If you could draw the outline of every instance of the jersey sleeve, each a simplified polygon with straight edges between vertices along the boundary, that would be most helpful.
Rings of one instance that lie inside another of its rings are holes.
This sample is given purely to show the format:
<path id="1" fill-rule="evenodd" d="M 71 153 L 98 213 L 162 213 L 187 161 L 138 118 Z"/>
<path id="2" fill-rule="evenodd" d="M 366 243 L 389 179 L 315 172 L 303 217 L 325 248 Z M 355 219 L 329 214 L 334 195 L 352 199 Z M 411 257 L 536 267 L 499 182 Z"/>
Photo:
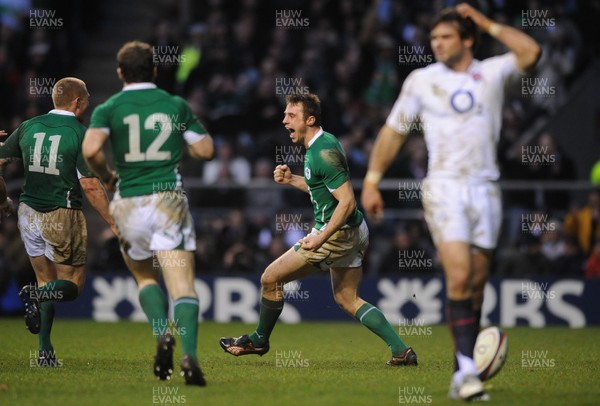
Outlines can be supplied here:
<path id="1" fill-rule="evenodd" d="M 183 120 L 185 127 L 183 134 L 184 138 L 188 145 L 194 144 L 204 138 L 208 134 L 205 128 L 193 113 L 191 109 L 185 100 L 180 98 L 180 102 L 182 103 L 183 116 Z"/>
<path id="2" fill-rule="evenodd" d="M 347 181 L 350 179 L 346 159 L 342 152 L 333 146 L 330 148 L 322 149 L 319 153 L 319 158 L 318 172 L 329 191 L 334 191 Z"/>
<path id="3" fill-rule="evenodd" d="M 407 129 L 411 128 L 411 124 L 416 121 L 421 112 L 421 104 L 418 96 L 417 81 L 417 75 L 415 70 L 408 75 L 403 84 L 398 98 L 394 104 L 390 113 L 386 121 L 386 124 L 399 134 L 407 134 Z"/>
<path id="4" fill-rule="evenodd" d="M 511 52 L 504 54 L 488 58 L 482 62 L 485 75 L 494 77 L 495 79 L 504 83 L 524 75 L 526 73 L 518 67 L 515 54 Z"/>
<path id="5" fill-rule="evenodd" d="M 110 121 L 108 113 L 106 104 L 101 104 L 95 108 L 91 116 L 89 128 L 100 129 L 104 130 L 108 134 L 110 134 Z"/>

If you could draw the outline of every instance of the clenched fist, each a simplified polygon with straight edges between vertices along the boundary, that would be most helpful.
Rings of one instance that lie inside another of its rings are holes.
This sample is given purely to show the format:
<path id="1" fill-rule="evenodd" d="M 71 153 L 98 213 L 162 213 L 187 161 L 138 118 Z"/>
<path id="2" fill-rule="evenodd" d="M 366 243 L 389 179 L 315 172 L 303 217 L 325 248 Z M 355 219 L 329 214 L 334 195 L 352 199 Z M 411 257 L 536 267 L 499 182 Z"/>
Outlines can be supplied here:
<path id="1" fill-rule="evenodd" d="M 285 165 L 277 165 L 273 173 L 275 182 L 282 184 L 289 184 L 291 181 L 292 177 L 292 173 L 288 166 L 284 164 Z"/>

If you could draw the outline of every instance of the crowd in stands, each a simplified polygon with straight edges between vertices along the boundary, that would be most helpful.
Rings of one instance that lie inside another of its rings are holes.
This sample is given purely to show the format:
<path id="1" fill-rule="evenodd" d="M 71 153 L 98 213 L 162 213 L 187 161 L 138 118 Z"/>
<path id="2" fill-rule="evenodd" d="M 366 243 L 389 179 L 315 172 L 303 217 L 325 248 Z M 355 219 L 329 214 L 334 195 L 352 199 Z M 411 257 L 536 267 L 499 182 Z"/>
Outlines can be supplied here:
<path id="1" fill-rule="evenodd" d="M 336 0 L 296 0 L 287 2 L 248 0 L 214 0 L 188 3 L 185 11 L 173 1 L 141 37 L 169 56 L 168 63 L 158 63 L 157 85 L 185 98 L 216 141 L 216 159 L 204 164 L 185 158 L 181 169 L 185 178 L 201 180 L 204 188 L 188 189 L 197 227 L 197 272 L 259 273 L 310 228 L 310 201 L 303 193 L 272 186 L 272 170 L 277 163 L 289 162 L 295 173 L 302 174 L 302 150 L 294 149 L 282 124 L 285 93 L 311 90 L 322 100 L 324 129 L 336 135 L 346 150 L 352 178 L 362 182 L 375 135 L 383 124 L 408 73 L 433 61 L 428 42 L 428 28 L 433 15 L 454 1 Z M 522 10 L 544 9 L 555 24 L 530 29 L 544 49 L 537 76 L 547 78 L 556 91 L 556 97 L 524 97 L 517 88 L 508 91 L 498 157 L 503 179 L 529 181 L 586 179 L 587 174 L 578 174 L 574 161 L 559 145 L 568 141 L 548 130 L 527 141 L 521 136 L 537 118 L 553 114 L 560 108 L 572 82 L 598 52 L 598 44 L 591 41 L 593 29 L 587 2 L 572 0 L 545 2 L 527 0 L 521 4 L 500 0 L 476 0 L 475 5 L 496 20 L 523 29 Z M 600 276 L 600 201 L 597 192 L 590 192 L 587 203 L 564 191 L 547 191 L 540 196 L 532 191 L 507 191 L 504 197 L 507 216 L 493 272 L 499 276 L 554 275 L 574 277 Z M 76 7 L 62 14 L 73 30 L 44 30 L 25 28 L 31 3 L 3 1 L 20 5 L 12 15 L 3 15 L 0 27 L 0 127 L 10 132 L 23 120 L 51 109 L 49 97 L 36 97 L 27 90 L 29 77 L 74 75 L 86 36 L 94 35 L 95 21 Z M 422 217 L 407 220 L 391 219 L 378 226 L 371 225 L 371 247 L 366 262 L 366 272 L 374 275 L 439 274 L 441 268 Z M 422 180 L 427 170 L 427 150 L 418 125 L 386 175 L 390 178 Z M 97 235 L 99 249 L 90 253 L 90 270 L 97 272 L 125 269 L 118 251 L 118 243 L 108 232 Z M 28 267 L 19 243 L 14 219 L 2 222 L 0 264 L 17 270 Z M 507 51 L 485 34 L 475 54 L 481 59 Z M 418 200 L 402 201 L 395 190 L 385 194 L 387 207 L 420 208 Z M 399 53 L 408 50 L 422 56 L 421 63 L 400 63 Z M 8 180 L 19 177 L 18 165 L 4 173 Z M 550 158 L 549 162 L 532 162 L 530 154 Z M 410 252 L 411 257 L 402 257 L 400 252 Z M 243 187 L 251 182 L 253 189 Z"/>

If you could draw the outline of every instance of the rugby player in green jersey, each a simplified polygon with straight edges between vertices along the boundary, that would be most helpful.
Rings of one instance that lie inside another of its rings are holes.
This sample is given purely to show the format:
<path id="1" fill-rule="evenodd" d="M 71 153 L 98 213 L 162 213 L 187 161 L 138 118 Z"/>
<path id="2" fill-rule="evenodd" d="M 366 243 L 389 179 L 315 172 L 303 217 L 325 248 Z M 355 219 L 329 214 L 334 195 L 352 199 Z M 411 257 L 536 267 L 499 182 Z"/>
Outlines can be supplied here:
<path id="1" fill-rule="evenodd" d="M 25 178 L 18 208 L 18 224 L 23 242 L 36 276 L 37 285 L 25 285 L 19 294 L 25 306 L 25 319 L 27 327 L 31 332 L 39 336 L 38 366 L 56 366 L 56 358 L 50 336 L 55 312 L 54 303 L 75 300 L 84 286 L 87 237 L 86 223 L 82 210 L 82 189 L 90 203 L 117 234 L 113 221 L 108 211 L 108 199 L 103 186 L 86 165 L 80 150 L 86 128 L 80 121 L 89 104 L 89 96 L 85 83 L 77 78 L 67 77 L 57 81 L 52 90 L 54 109 L 47 114 L 38 116 L 24 122 L 8 137 L 0 149 L 0 167 L 10 159 L 22 159 Z M 6 199 L 4 180 L 0 175 L 0 199 Z"/>
<path id="2" fill-rule="evenodd" d="M 194 115 L 185 100 L 156 87 L 153 82 L 156 75 L 153 49 L 149 44 L 137 41 L 125 43 L 117 55 L 117 75 L 124 85 L 122 90 L 94 109 L 83 145 L 83 153 L 90 166 L 110 188 L 116 183 L 116 192 L 110 204 L 110 211 L 118 227 L 121 237 L 121 250 L 126 263 L 138 283 L 140 304 L 148 319 L 157 340 L 157 350 L 154 362 L 154 374 L 161 380 L 170 380 L 173 370 L 173 348 L 175 344 L 173 333 L 178 333 L 182 343 L 181 373 L 185 378 L 186 384 L 205 386 L 206 382 L 198 365 L 197 352 L 197 340 L 199 304 L 194 285 L 196 239 L 194 226 L 178 169 L 184 144 L 193 158 L 211 160 L 214 152 L 213 140 Z M 174 303 L 174 322 L 170 324 L 167 315 L 168 301 L 159 284 L 161 272 L 168 292 Z M 102 148 L 109 138 L 117 173 L 109 168 Z"/>
<path id="3" fill-rule="evenodd" d="M 269 351 L 269 338 L 284 305 L 283 292 L 284 284 L 319 271 L 325 271 L 330 273 L 335 301 L 341 308 L 386 342 L 391 351 L 392 357 L 386 364 L 392 366 L 417 365 L 417 357 L 412 348 L 405 345 L 380 310 L 359 297 L 358 290 L 362 277 L 362 260 L 368 245 L 368 229 L 361 212 L 357 208 L 344 150 L 338 140 L 331 134 L 323 131 L 321 127 L 321 108 L 319 98 L 313 94 L 287 95 L 283 124 L 289 132 L 292 142 L 303 145 L 306 149 L 304 164 L 304 176 L 293 175 L 288 165 L 278 165 L 274 171 L 274 180 L 278 183 L 292 186 L 310 195 L 315 218 L 313 231 L 267 267 L 261 278 L 262 292 L 259 321 L 254 333 L 236 338 L 230 337 L 220 339 L 220 345 L 227 352 L 236 356 L 251 354 L 262 355 Z"/>

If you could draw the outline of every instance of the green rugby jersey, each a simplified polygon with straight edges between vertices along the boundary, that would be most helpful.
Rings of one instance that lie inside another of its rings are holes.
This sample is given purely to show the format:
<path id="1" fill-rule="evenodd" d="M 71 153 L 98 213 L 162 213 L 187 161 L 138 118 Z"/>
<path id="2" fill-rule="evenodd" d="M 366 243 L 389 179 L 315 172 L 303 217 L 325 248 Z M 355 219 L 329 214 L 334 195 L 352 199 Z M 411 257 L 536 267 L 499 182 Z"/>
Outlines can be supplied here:
<path id="1" fill-rule="evenodd" d="M 120 196 L 127 197 L 151 194 L 158 191 L 167 191 L 176 189 L 182 186 L 179 165 L 184 145 L 184 134 L 189 132 L 201 135 L 207 134 L 205 128 L 200 124 L 183 98 L 172 95 L 150 83 L 138 83 L 123 87 L 123 91 L 114 95 L 105 102 L 94 109 L 91 119 L 90 128 L 102 129 L 110 135 L 113 158 L 119 179 L 117 185 Z"/>
<path id="2" fill-rule="evenodd" d="M 315 228 L 320 229 L 329 222 L 338 204 L 337 200 L 331 192 L 335 190 L 350 179 L 348 166 L 345 153 L 337 138 L 321 129 L 319 133 L 311 140 L 306 151 L 304 166 L 304 178 L 307 183 L 315 217 Z M 360 210 L 356 209 L 347 219 L 346 224 L 352 227 L 359 225 L 363 219 L 363 215 Z"/>
<path id="3" fill-rule="evenodd" d="M 25 179 L 20 197 L 20 201 L 41 212 L 47 212 L 59 208 L 82 209 L 82 193 L 79 181 L 79 174 L 83 177 L 93 177 L 82 156 L 81 147 L 86 128 L 81 124 L 73 113 L 67 111 L 54 109 L 47 114 L 35 117 L 22 123 L 6 140 L 4 146 L 0 148 L 0 158 L 15 157 L 22 158 L 24 167 Z"/>

